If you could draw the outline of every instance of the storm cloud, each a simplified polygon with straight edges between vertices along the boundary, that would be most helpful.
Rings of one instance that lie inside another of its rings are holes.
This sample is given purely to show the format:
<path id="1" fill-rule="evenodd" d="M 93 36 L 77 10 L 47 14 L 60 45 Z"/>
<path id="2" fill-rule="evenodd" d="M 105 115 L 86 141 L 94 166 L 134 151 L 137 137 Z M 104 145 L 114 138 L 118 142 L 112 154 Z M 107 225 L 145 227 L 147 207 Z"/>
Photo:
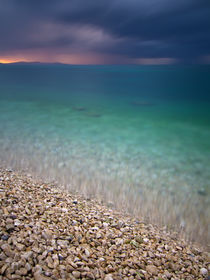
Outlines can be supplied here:
<path id="1" fill-rule="evenodd" d="M 94 57 L 103 57 L 110 63 L 120 62 L 133 63 L 154 59 L 166 61 L 174 61 L 186 63 L 195 63 L 209 58 L 210 52 L 210 0 L 179 0 L 175 1 L 161 0 L 93 0 L 89 1 L 85 0 L 38 0 L 34 1 L 22 0 L 0 0 L 0 57 L 27 56 L 33 60 L 52 61 L 64 61 L 71 62 L 71 57 L 89 57 L 89 62 Z"/>

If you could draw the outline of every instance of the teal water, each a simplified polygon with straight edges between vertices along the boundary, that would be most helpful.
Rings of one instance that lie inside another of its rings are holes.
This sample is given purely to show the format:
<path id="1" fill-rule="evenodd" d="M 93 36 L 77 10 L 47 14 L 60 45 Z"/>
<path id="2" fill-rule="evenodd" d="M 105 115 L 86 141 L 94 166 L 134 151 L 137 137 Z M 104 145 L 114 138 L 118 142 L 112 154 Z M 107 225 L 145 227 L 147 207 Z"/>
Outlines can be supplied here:
<path id="1" fill-rule="evenodd" d="M 94 195 L 127 209 L 132 213 L 144 216 L 150 213 L 149 218 L 156 222 L 171 223 L 176 225 L 198 239 L 208 239 L 209 200 L 210 180 L 210 66 L 84 66 L 38 65 L 0 65 L 0 157 L 2 165 L 17 169 L 23 169 L 51 181 L 55 180 L 86 195 Z"/>

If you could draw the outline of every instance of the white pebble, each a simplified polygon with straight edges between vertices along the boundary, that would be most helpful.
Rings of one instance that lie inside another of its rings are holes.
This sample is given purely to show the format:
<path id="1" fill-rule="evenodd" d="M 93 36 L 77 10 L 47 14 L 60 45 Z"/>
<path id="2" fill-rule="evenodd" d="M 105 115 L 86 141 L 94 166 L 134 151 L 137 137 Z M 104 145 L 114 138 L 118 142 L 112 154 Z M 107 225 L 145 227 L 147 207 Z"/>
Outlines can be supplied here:
<path id="1" fill-rule="evenodd" d="M 106 275 L 104 279 L 105 280 L 113 280 L 112 276 L 110 275 Z"/>
<path id="2" fill-rule="evenodd" d="M 200 272 L 202 275 L 207 275 L 208 274 L 208 270 L 206 268 L 202 268 L 201 267 Z"/>
<path id="3" fill-rule="evenodd" d="M 103 224 L 104 227 L 108 227 L 109 224 L 105 222 Z"/>

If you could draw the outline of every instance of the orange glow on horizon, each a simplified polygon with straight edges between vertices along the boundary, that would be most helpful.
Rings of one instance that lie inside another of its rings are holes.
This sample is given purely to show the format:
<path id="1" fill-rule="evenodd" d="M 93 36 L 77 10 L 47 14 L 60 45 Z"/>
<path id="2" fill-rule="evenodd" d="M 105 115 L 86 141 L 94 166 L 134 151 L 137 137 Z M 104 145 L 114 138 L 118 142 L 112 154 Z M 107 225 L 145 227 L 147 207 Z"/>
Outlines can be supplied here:
<path id="1" fill-rule="evenodd" d="M 13 63 L 18 62 L 24 62 L 22 61 L 27 62 L 26 60 L 14 59 L 12 59 L 0 58 L 0 63 L 5 64 Z"/>
<path id="2" fill-rule="evenodd" d="M 0 63 L 4 64 L 8 64 L 10 63 L 17 62 L 13 60 L 1 59 L 0 58 Z"/>
<path id="3" fill-rule="evenodd" d="M 70 54 L 48 53 L 49 54 L 43 53 L 38 52 L 36 53 L 31 53 L 19 54 L 13 58 L 10 56 L 0 57 L 0 63 L 5 64 L 24 62 L 33 63 L 31 62 L 48 63 L 59 63 L 77 65 L 87 65 L 96 64 L 100 65 L 105 64 L 128 64 L 151 65 L 157 65 L 172 64 L 176 63 L 176 59 L 170 58 L 141 58 L 133 59 L 126 57 L 109 55 L 109 54 L 90 53 L 82 54 Z"/>
<path id="4" fill-rule="evenodd" d="M 13 58 L 11 57 L 0 57 L 0 63 L 5 64 L 15 63 L 20 62 L 26 62 L 31 63 L 35 62 L 44 63 L 59 63 L 76 65 L 80 65 L 85 64 L 83 65 L 100 64 L 110 64 L 112 63 L 113 57 L 109 55 L 94 54 L 90 53 L 84 54 L 60 54 L 52 53 L 44 54 L 46 53 L 27 54 L 27 53 L 23 56 L 19 56 L 19 55 Z"/>
<path id="5" fill-rule="evenodd" d="M 88 64 L 86 65 L 93 64 L 106 64 L 106 59 L 97 55 L 96 56 L 92 55 L 54 55 L 48 54 L 48 56 L 40 55 L 31 57 L 21 58 L 23 57 L 14 58 L 0 57 L 0 63 L 5 64 L 15 63 L 22 62 L 26 62 L 31 63 L 35 62 L 42 63 L 55 63 L 72 64 L 76 65 L 77 64 Z M 110 60 L 107 62 L 110 63 Z"/>
<path id="6" fill-rule="evenodd" d="M 9 59 L 5 58 L 0 58 L 0 63 L 5 64 L 15 63 L 20 62 L 30 62 L 28 60 L 24 59 L 16 59 L 14 58 L 15 59 L 10 58 L 12 59 L 8 58 Z"/>

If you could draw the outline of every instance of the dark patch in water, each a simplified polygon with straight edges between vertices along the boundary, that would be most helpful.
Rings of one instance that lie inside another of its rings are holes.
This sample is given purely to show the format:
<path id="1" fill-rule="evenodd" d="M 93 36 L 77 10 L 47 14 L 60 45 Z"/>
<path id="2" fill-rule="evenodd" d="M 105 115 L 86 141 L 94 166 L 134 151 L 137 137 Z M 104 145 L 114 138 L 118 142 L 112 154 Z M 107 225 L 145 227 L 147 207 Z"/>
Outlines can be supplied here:
<path id="1" fill-rule="evenodd" d="M 201 189 L 197 191 L 198 194 L 202 196 L 206 196 L 207 194 L 207 192 L 203 189 Z"/>
<path id="2" fill-rule="evenodd" d="M 73 109 L 77 111 L 86 111 L 86 108 L 84 107 L 74 107 Z"/>

